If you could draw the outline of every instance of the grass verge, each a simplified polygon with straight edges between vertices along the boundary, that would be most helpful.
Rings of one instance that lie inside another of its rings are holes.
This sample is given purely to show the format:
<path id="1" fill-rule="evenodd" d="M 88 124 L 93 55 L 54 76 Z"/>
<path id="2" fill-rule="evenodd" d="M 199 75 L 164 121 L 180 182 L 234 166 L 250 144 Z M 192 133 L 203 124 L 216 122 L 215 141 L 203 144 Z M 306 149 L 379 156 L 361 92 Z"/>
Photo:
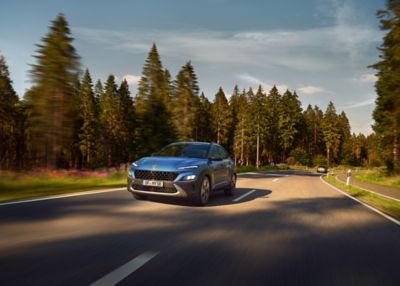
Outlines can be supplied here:
<path id="1" fill-rule="evenodd" d="M 358 173 L 354 173 L 354 177 L 359 180 L 368 183 L 379 184 L 377 185 L 387 186 L 398 189 L 400 190 L 400 176 L 389 176 L 385 171 L 379 170 L 369 170 L 367 171 Z"/>
<path id="2" fill-rule="evenodd" d="M 116 172 L 112 173 L 100 172 L 95 172 L 88 174 L 68 174 L 51 172 L 53 173 L 27 174 L 12 173 L 4 174 L 0 174 L 0 202 L 4 202 L 42 197 L 77 192 L 100 189 L 122 187 L 126 186 L 126 172 Z"/>
<path id="3" fill-rule="evenodd" d="M 258 169 L 254 166 L 251 165 L 247 166 L 236 166 L 236 172 L 238 173 L 253 172 L 262 171 L 281 170 L 289 170 L 290 168 L 286 166 L 282 165 L 274 166 L 264 166 L 258 168 Z"/>
<path id="4" fill-rule="evenodd" d="M 331 175 L 328 177 L 324 176 L 323 179 L 327 182 L 333 185 L 341 190 L 358 199 L 368 204 L 397 219 L 400 219 L 400 202 L 395 201 L 378 195 L 373 193 L 368 192 L 357 187 L 352 185 L 346 186 L 346 184 L 336 180 L 335 175 Z"/>

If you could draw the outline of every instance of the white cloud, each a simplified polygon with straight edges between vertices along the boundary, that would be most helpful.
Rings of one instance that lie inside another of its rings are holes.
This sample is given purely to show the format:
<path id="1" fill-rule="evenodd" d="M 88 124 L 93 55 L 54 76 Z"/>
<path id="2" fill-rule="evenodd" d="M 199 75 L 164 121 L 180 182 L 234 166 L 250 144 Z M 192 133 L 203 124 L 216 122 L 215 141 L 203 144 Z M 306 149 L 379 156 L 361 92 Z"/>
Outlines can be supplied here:
<path id="1" fill-rule="evenodd" d="M 238 78 L 247 83 L 247 84 L 256 85 L 262 84 L 262 81 L 259 79 L 253 76 L 246 74 L 241 74 L 236 76 L 238 77 Z"/>
<path id="2" fill-rule="evenodd" d="M 373 105 L 375 102 L 375 98 L 372 98 L 356 103 L 340 107 L 343 109 L 352 109 L 366 106 Z"/>
<path id="3" fill-rule="evenodd" d="M 128 75 L 124 75 L 123 78 L 124 79 L 128 82 L 129 85 L 138 85 L 136 84 L 140 81 L 141 77 L 141 76 L 132 75 L 126 74 Z"/>
<path id="4" fill-rule="evenodd" d="M 156 30 L 152 29 L 116 31 L 102 30 L 78 27 L 71 28 L 79 40 L 100 43 L 114 49 L 130 53 L 147 53 L 155 40 L 164 58 L 175 58 L 190 59 L 196 62 L 211 64 L 241 65 L 263 67 L 277 67 L 300 71 L 327 71 L 336 68 L 342 68 L 359 55 L 363 55 L 362 51 L 371 47 L 376 47 L 381 37 L 379 30 L 375 27 L 350 24 L 341 19 L 335 26 L 298 30 L 269 30 L 230 32 L 203 30 Z"/>
<path id="5" fill-rule="evenodd" d="M 361 82 L 366 83 L 375 83 L 377 79 L 377 76 L 373 74 L 367 73 L 366 74 L 362 74 L 358 80 Z"/>
<path id="6" fill-rule="evenodd" d="M 320 93 L 326 92 L 322 87 L 318 87 L 309 85 L 307 86 L 302 86 L 296 89 L 300 92 L 304 94 L 310 95 Z"/>
<path id="7" fill-rule="evenodd" d="M 279 92 L 279 93 L 283 94 L 288 88 L 288 86 L 284 84 L 271 84 L 271 83 L 263 81 L 258 78 L 248 74 L 241 74 L 236 76 L 245 84 L 251 85 L 255 92 L 256 90 L 260 84 L 266 93 L 267 93 L 272 89 L 273 85 L 275 85 Z"/>

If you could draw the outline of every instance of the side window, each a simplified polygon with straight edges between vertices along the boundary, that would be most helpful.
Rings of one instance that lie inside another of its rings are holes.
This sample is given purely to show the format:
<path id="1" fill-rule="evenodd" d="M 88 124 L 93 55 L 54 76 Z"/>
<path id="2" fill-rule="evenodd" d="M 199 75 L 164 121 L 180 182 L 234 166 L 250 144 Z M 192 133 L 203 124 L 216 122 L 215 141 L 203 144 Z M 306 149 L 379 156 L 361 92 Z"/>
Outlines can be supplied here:
<path id="1" fill-rule="evenodd" d="M 221 156 L 217 147 L 219 146 L 216 145 L 212 145 L 210 152 L 210 158 L 217 158 L 221 157 Z"/>
<path id="2" fill-rule="evenodd" d="M 228 153 L 222 146 L 218 146 L 220 156 L 222 159 L 226 159 L 229 158 L 229 154 Z"/>

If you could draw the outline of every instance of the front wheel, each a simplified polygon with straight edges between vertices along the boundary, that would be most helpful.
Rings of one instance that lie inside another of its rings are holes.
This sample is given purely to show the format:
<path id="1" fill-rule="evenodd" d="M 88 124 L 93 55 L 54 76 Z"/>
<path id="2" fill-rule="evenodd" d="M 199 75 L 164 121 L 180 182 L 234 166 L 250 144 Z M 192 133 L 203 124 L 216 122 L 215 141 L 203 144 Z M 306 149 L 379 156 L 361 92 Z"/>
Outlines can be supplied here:
<path id="1" fill-rule="evenodd" d="M 202 180 L 198 191 L 194 199 L 194 203 L 199 206 L 205 206 L 207 203 L 209 199 L 210 195 L 210 189 L 211 189 L 210 185 L 210 181 L 208 177 L 206 175 Z"/>
<path id="2" fill-rule="evenodd" d="M 225 195 L 229 196 L 233 196 L 235 191 L 236 185 L 236 175 L 234 174 L 232 174 L 230 184 L 224 191 Z"/>

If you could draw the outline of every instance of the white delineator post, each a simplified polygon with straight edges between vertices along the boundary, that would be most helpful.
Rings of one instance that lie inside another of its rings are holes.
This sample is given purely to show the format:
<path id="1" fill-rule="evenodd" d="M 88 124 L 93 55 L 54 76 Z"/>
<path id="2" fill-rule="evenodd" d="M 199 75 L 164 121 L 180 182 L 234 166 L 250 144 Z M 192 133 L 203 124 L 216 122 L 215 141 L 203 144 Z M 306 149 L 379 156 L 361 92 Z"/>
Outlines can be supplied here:
<path id="1" fill-rule="evenodd" d="M 350 183 L 350 181 L 352 173 L 350 169 L 347 171 L 347 176 L 346 183 L 347 187 Z"/>

